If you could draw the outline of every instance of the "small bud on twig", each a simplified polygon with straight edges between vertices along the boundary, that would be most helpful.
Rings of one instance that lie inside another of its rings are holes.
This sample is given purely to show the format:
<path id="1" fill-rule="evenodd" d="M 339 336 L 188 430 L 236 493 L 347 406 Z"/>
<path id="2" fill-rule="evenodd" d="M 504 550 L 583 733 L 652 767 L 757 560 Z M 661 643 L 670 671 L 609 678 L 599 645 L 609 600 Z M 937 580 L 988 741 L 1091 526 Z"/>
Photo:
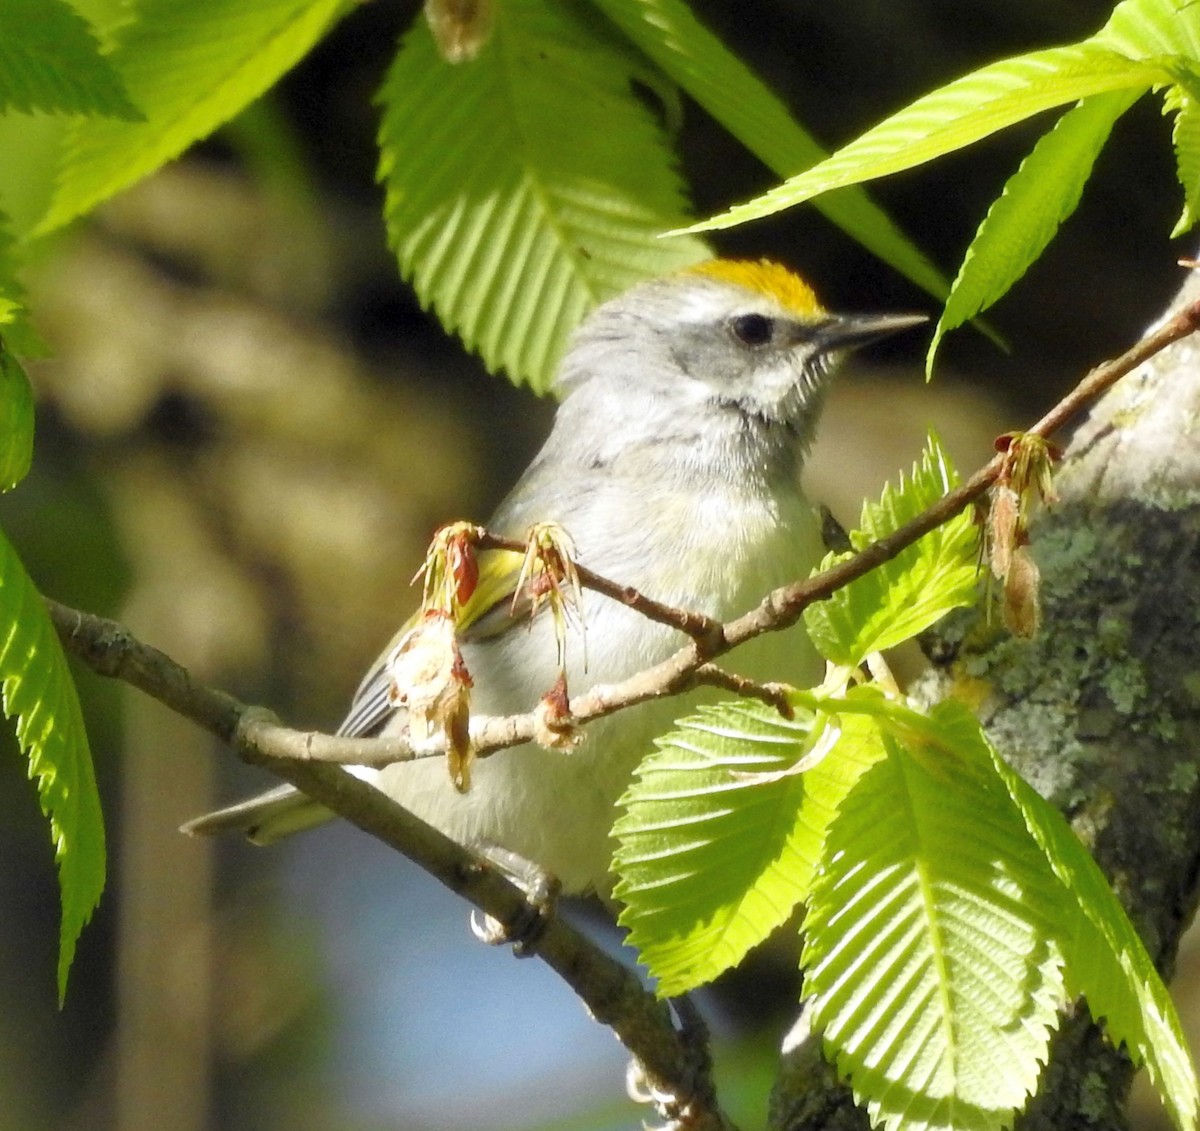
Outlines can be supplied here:
<path id="1" fill-rule="evenodd" d="M 577 746 L 582 736 L 569 709 L 569 698 L 565 676 L 560 674 L 553 687 L 540 699 L 533 712 L 533 724 L 535 741 L 545 748 L 559 750 L 569 750 Z"/>
<path id="2" fill-rule="evenodd" d="M 1061 456 L 1061 449 L 1042 437 L 1031 433 L 1006 433 L 997 439 L 995 446 L 1003 461 L 991 493 L 987 540 L 992 574 L 1003 584 L 1003 614 L 1005 624 L 1015 635 L 1027 639 L 1036 634 L 1040 621 L 1038 602 L 1040 573 L 1029 548 L 1028 525 L 1037 502 L 1053 502 L 1056 498 L 1053 487 L 1053 465 Z"/>

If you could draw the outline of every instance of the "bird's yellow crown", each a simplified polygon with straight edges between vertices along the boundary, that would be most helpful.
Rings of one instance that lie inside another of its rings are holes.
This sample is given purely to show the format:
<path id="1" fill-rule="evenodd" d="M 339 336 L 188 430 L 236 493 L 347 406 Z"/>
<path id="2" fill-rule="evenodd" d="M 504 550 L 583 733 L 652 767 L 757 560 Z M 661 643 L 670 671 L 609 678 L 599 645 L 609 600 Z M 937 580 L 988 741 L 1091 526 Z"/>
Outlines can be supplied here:
<path id="1" fill-rule="evenodd" d="M 710 259 L 687 269 L 690 273 L 737 285 L 772 298 L 788 311 L 802 318 L 825 313 L 811 287 L 792 271 L 781 264 L 764 259 L 760 260 Z"/>

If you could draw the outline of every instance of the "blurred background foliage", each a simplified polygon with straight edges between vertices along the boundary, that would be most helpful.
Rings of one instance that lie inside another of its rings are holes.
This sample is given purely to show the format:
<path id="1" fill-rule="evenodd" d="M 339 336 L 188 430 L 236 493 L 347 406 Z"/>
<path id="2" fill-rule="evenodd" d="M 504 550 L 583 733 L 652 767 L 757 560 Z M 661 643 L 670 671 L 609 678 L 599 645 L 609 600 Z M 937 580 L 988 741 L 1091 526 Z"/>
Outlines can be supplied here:
<path id="1" fill-rule="evenodd" d="M 40 407 L 34 471 L 19 491 L 0 500 L 0 518 L 42 589 L 60 600 L 119 618 L 209 681 L 274 709 L 295 726 L 336 724 L 364 666 L 414 603 L 409 582 L 431 530 L 452 517 L 484 518 L 535 449 L 553 406 L 490 376 L 416 306 L 386 249 L 375 177 L 376 93 L 398 37 L 419 12 L 416 3 L 374 2 L 355 11 L 272 95 L 210 141 L 51 243 L 30 272 L 31 305 L 51 355 L 31 368 Z M 642 1114 L 622 1098 L 623 1054 L 547 969 L 480 946 L 466 932 L 466 907 L 351 828 L 330 827 L 268 852 L 184 840 L 179 822 L 262 781 L 155 704 L 79 673 L 115 855 L 109 889 L 81 945 L 64 1011 L 55 1009 L 57 894 L 44 826 L 14 750 L 0 760 L 0 1013 L 0 1129 L 500 1128 L 637 1126 Z M 970 331 L 947 342 L 937 383 L 920 383 L 920 344 L 901 339 L 863 359 L 836 389 L 809 476 L 810 494 L 853 521 L 861 497 L 914 458 L 932 421 L 965 471 L 987 456 L 994 434 L 1026 422 L 1093 363 L 1122 349 L 1156 316 L 1179 283 L 1175 257 L 1190 250 L 1166 240 L 1179 205 L 1164 123 L 1148 102 L 1122 120 L 1075 219 L 990 320 L 1013 346 L 1007 356 Z M 1109 15 L 1104 0 L 755 0 L 750 5 L 694 0 L 700 14 L 829 146 L 842 142 L 925 90 L 995 58 L 1088 35 Z M 1036 135 L 1019 129 L 949 160 L 872 186 L 875 195 L 943 268 L 952 271 L 989 202 Z M 776 1047 L 795 1001 L 794 955 L 768 949 L 705 995 L 718 1032 L 728 1105 L 750 1125 L 763 1110 Z M 927 299 L 807 208 L 718 238 L 722 254 L 775 256 L 803 271 L 834 310 L 930 309 Z M 772 176 L 690 103 L 679 141 L 698 216 L 767 188 Z M 29 142 L 48 122 L 12 115 L 0 125 L 0 149 Z M 45 185 L 4 183 L 4 206 L 18 217 Z M 1188 975 L 1176 983 L 1185 1017 L 1196 991 Z"/>

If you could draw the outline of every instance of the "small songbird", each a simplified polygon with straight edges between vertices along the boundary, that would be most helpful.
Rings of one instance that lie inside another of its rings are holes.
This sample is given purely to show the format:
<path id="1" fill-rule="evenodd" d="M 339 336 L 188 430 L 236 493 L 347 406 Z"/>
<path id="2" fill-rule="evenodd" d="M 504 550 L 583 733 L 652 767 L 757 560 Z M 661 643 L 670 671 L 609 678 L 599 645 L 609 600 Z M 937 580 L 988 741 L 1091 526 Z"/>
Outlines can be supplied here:
<path id="1" fill-rule="evenodd" d="M 838 315 L 824 311 L 806 282 L 776 262 L 715 260 L 637 286 L 597 307 L 580 325 L 559 367 L 555 388 L 561 399 L 549 438 L 487 525 L 493 533 L 521 539 L 534 524 L 555 523 L 571 537 L 579 564 L 667 604 L 727 620 L 753 607 L 770 589 L 806 575 L 823 553 L 816 515 L 800 489 L 799 476 L 819 418 L 828 380 L 846 350 L 925 320 L 913 315 Z M 588 724 L 573 750 L 531 744 L 500 751 L 474 764 L 470 789 L 457 789 L 443 759 L 427 758 L 359 772 L 398 802 L 463 844 L 504 849 L 554 875 L 566 892 L 609 894 L 614 807 L 655 738 L 694 704 L 698 691 L 686 697 L 651 701 Z M 479 555 L 480 575 L 496 598 L 493 610 L 459 631 L 458 644 L 472 683 L 471 714 L 501 716 L 531 711 L 562 673 L 572 694 L 620 680 L 671 655 L 686 641 L 681 634 L 593 591 L 582 601 L 560 665 L 555 617 L 512 601 L 520 556 L 492 550 Z M 240 829 L 261 844 L 326 820 L 332 814 L 289 786 L 195 820 L 184 828 L 191 834 Z M 818 659 L 800 625 L 758 637 L 731 653 L 722 663 L 751 678 L 805 684 L 820 678 Z M 364 736 L 400 732 L 410 720 L 393 691 L 395 638 L 365 675 L 339 734 Z"/>

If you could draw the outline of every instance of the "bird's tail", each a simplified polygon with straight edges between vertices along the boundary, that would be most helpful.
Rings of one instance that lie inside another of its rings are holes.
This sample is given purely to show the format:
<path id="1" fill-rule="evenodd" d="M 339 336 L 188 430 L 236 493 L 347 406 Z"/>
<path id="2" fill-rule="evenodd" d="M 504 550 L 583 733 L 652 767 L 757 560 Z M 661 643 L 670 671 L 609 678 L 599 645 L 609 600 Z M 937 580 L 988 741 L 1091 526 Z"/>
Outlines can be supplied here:
<path id="1" fill-rule="evenodd" d="M 314 827 L 332 818 L 331 812 L 290 785 L 285 785 L 241 802 L 194 819 L 181 826 L 181 832 L 194 836 L 239 832 L 257 845 L 267 845 L 288 836 Z"/>

